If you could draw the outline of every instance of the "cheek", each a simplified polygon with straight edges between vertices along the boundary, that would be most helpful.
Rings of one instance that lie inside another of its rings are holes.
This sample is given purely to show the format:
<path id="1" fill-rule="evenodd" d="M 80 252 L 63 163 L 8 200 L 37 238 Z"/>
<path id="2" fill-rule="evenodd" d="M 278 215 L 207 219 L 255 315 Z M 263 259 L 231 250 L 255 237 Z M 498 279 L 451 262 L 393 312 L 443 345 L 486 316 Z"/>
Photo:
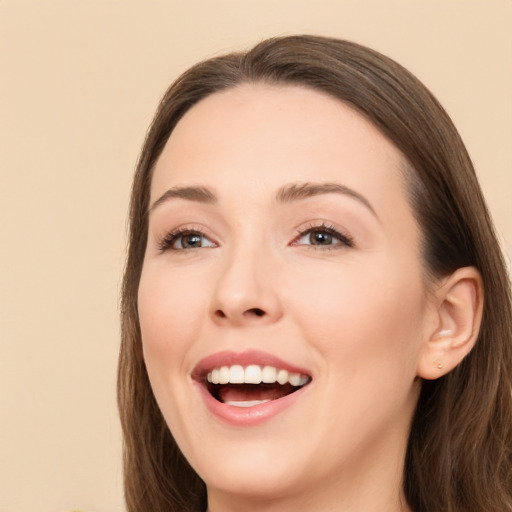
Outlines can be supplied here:
<path id="1" fill-rule="evenodd" d="M 202 293 L 200 283 L 179 272 L 171 272 L 164 267 L 148 265 L 142 272 L 138 295 L 138 307 L 144 354 L 149 373 L 156 367 L 168 366 L 170 362 L 174 366 L 183 363 L 183 359 L 191 340 L 197 339 L 202 323 L 199 319 L 199 312 L 204 310 L 205 298 Z"/>
<path id="2" fill-rule="evenodd" d="M 143 354 L 153 393 L 169 427 L 178 438 L 190 428 L 182 412 L 187 411 L 190 406 L 186 399 L 190 367 L 190 355 L 194 345 L 194 341 L 200 338 L 204 323 L 200 317 L 204 314 L 206 302 L 205 292 L 199 280 L 195 279 L 183 272 L 172 271 L 164 266 L 156 264 L 149 264 L 143 269 L 138 294 L 138 307 L 141 330 Z"/>
<path id="3" fill-rule="evenodd" d="M 415 268 L 385 266 L 386 271 L 381 271 L 381 265 L 358 267 L 354 265 L 328 275 L 304 276 L 303 285 L 309 290 L 295 295 L 301 299 L 297 303 L 296 318 L 310 341 L 322 358 L 334 359 L 342 364 L 346 378 L 361 371 L 379 373 L 384 369 L 401 365 L 409 372 L 415 372 L 416 356 L 421 341 L 424 301 L 421 273 Z"/>

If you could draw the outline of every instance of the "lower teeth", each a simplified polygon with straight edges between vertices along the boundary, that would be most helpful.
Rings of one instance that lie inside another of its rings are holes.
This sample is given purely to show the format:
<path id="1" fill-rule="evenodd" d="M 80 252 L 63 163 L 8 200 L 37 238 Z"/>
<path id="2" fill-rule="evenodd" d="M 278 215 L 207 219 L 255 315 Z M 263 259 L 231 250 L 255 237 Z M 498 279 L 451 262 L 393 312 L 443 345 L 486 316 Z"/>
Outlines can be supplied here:
<path id="1" fill-rule="evenodd" d="M 262 400 L 240 401 L 229 401 L 223 402 L 227 405 L 238 407 L 251 407 L 268 402 L 271 400 L 269 399 L 264 399 L 266 400 Z"/>

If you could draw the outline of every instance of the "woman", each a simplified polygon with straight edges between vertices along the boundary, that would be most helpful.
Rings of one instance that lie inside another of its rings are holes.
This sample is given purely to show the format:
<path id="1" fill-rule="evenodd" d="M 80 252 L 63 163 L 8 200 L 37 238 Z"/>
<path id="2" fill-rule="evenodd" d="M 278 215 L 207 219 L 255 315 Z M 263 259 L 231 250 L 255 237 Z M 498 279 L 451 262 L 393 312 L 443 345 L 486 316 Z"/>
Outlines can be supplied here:
<path id="1" fill-rule="evenodd" d="M 494 231 L 467 152 L 446 113 L 420 82 L 395 62 L 371 50 L 352 43 L 314 36 L 294 36 L 267 40 L 248 52 L 211 59 L 189 69 L 165 94 L 146 139 L 135 178 L 131 203 L 129 252 L 123 288 L 122 341 L 119 370 L 119 402 L 125 439 L 125 488 L 129 511 L 331 510 L 445 512 L 512 511 L 512 328 L 510 287 Z"/>

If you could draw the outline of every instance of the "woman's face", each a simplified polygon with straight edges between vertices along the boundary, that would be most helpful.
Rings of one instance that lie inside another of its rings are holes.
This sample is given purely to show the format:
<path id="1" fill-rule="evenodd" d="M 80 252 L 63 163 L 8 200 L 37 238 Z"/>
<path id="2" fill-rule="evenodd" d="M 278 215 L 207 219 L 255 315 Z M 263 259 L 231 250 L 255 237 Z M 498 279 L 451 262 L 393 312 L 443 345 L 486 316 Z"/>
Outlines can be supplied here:
<path id="1" fill-rule="evenodd" d="M 292 86 L 246 85 L 210 96 L 189 110 L 172 133 L 156 165 L 152 183 L 148 242 L 139 290 L 138 303 L 145 361 L 156 399 L 183 454 L 206 483 L 210 498 L 226 495 L 281 497 L 327 489 L 368 491 L 369 482 L 400 479 L 409 426 L 418 396 L 417 363 L 427 328 L 429 306 L 424 287 L 418 228 L 407 200 L 403 176 L 405 162 L 400 152 L 358 113 L 342 103 L 319 92 Z"/>

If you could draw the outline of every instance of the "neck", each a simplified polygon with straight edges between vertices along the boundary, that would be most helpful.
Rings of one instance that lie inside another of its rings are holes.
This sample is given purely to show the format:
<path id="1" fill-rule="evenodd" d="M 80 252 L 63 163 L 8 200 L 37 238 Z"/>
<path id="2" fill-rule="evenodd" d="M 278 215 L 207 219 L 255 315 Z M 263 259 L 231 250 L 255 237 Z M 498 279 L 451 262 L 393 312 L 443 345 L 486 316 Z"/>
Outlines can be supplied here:
<path id="1" fill-rule="evenodd" d="M 305 494 L 298 496 L 284 496 L 273 499 L 260 499 L 252 497 L 212 495 L 209 501 L 207 512 L 233 512 L 243 510 L 247 512 L 340 512 L 411 512 L 402 493 L 387 496 L 383 495 L 377 496 L 368 493 L 363 492 L 356 498 L 352 496 L 337 496 L 334 500 L 331 494 L 324 495 L 315 493 Z"/>

